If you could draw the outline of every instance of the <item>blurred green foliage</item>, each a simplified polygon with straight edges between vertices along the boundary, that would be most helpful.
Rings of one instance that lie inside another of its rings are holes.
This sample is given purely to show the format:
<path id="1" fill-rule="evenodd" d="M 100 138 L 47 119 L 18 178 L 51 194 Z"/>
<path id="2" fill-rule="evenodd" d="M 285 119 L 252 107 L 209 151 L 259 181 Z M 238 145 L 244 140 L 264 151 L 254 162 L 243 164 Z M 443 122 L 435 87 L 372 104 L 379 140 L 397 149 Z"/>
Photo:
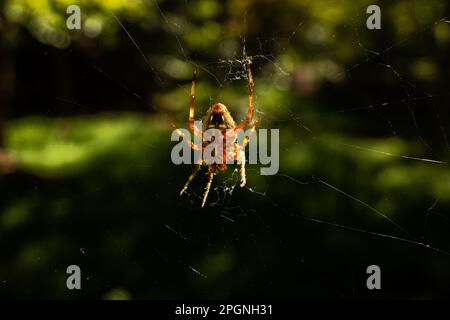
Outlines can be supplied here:
<path id="1" fill-rule="evenodd" d="M 70 0 L 39 0 L 35 1 L 19 0 L 6 0 L 3 8 L 5 16 L 9 21 L 22 24 L 41 42 L 52 45 L 59 48 L 65 48 L 69 46 L 73 34 L 66 28 L 66 20 L 69 15 L 65 13 L 69 6 L 75 4 L 82 8 L 83 25 L 82 29 L 85 37 L 95 37 L 101 35 L 107 37 L 113 33 L 117 32 L 117 25 L 112 14 L 119 14 L 125 16 L 132 21 L 139 22 L 146 14 L 148 7 L 145 1 L 137 0 L 130 1 L 124 0 L 101 1 L 85 0 L 74 2 Z M 74 35 L 75 39 L 80 35 Z"/>

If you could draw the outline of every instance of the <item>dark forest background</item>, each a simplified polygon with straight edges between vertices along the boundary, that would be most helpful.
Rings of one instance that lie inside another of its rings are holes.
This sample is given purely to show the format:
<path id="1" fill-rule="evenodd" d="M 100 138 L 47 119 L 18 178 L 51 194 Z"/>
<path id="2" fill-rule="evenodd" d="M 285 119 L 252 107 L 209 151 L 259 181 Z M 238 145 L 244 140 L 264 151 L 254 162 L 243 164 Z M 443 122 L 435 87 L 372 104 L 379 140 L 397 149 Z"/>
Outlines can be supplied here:
<path id="1" fill-rule="evenodd" d="M 446 0 L 417 1 L 276 1 L 266 0 L 126 1 L 4 0 L 0 2 L 0 296 L 4 298 L 68 298 L 141 299 L 208 298 L 441 298 L 450 296 L 450 173 L 449 169 L 450 5 Z M 195 66 L 199 67 L 196 97 L 197 119 L 214 102 L 226 103 L 237 122 L 245 117 L 248 96 L 243 61 L 244 50 L 253 60 L 256 107 L 261 118 L 260 128 L 280 129 L 280 172 L 274 176 L 260 176 L 258 165 L 247 165 L 247 188 L 239 188 L 233 168 L 215 179 L 206 209 L 199 209 L 207 176 L 199 175 L 182 198 L 178 193 L 193 168 L 187 165 L 175 166 L 170 159 L 172 123 L 187 128 L 190 80 Z M 382 290 L 369 291 L 366 287 L 366 266 L 379 264 L 382 274 Z M 66 266 L 78 264 L 82 272 L 82 289 L 70 291 L 66 286 Z M 81 6 L 81 30 L 66 29 L 66 8 L 73 3 Z M 367 7 L 375 3 L 381 8 L 381 30 L 366 29 Z"/>

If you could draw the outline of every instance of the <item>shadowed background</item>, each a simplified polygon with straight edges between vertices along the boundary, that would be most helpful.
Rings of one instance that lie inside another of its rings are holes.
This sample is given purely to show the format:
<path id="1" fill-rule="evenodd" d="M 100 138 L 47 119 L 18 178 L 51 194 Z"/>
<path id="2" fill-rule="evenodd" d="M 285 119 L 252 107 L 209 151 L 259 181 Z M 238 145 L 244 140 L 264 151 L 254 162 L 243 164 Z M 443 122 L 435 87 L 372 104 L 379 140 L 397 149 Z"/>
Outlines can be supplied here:
<path id="1" fill-rule="evenodd" d="M 70 298 L 139 299 L 210 298 L 438 298 L 450 295 L 450 172 L 448 168 L 450 18 L 448 1 L 269 1 L 208 0 L 188 1 L 125 1 L 3 0 L 0 5 L 0 296 L 4 298 Z M 239 188 L 234 167 L 216 177 L 205 209 L 199 209 L 207 176 L 199 174 L 183 197 L 178 194 L 193 167 L 171 163 L 171 123 L 187 128 L 190 82 L 194 65 L 199 67 L 196 95 L 196 119 L 214 102 L 226 103 L 237 122 L 245 117 L 248 100 L 243 50 L 252 58 L 255 83 L 255 106 L 261 119 L 260 128 L 280 129 L 280 172 L 274 176 L 260 176 L 258 165 L 247 165 L 247 188 Z M 381 266 L 382 291 L 366 290 L 366 267 L 372 264 Z M 72 264 L 81 266 L 83 290 L 66 289 L 66 267 Z M 372 4 L 381 6 L 382 30 L 366 29 L 366 7 Z M 66 8 L 73 3 L 81 7 L 82 30 L 66 29 Z"/>

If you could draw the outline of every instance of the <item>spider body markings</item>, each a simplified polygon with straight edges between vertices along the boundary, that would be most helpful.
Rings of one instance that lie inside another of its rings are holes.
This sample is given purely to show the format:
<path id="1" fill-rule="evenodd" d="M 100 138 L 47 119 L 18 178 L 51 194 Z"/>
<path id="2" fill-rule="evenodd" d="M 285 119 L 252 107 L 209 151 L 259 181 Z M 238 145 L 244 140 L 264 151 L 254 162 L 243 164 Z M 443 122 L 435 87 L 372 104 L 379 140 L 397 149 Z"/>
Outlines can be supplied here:
<path id="1" fill-rule="evenodd" d="M 239 165 L 240 185 L 242 187 L 246 185 L 245 163 L 246 159 L 245 154 L 245 148 L 249 141 L 249 137 L 254 131 L 259 120 L 258 117 L 254 122 L 253 120 L 254 113 L 253 100 L 253 79 L 250 66 L 251 63 L 249 59 L 246 63 L 247 67 L 249 95 L 249 99 L 247 117 L 241 122 L 237 126 L 227 107 L 221 103 L 215 103 L 208 109 L 204 117 L 202 131 L 194 125 L 195 82 L 197 73 L 195 68 L 191 85 L 190 99 L 189 120 L 189 130 L 196 136 L 202 138 L 202 152 L 212 141 L 203 140 L 205 130 L 216 129 L 221 131 L 223 139 L 223 146 L 232 145 L 234 148 L 223 148 L 222 163 L 215 163 L 207 164 L 203 159 L 198 163 L 196 163 L 192 172 L 180 193 L 181 196 L 186 190 L 203 165 L 208 166 L 207 176 L 208 176 L 201 206 L 203 208 L 206 202 L 212 183 L 215 174 L 227 171 L 227 164 L 231 160 L 237 161 Z M 241 144 L 236 143 L 238 132 L 248 126 L 253 121 L 250 132 Z M 198 152 L 199 148 L 191 142 L 191 148 Z M 178 134 L 184 137 L 180 130 Z"/>

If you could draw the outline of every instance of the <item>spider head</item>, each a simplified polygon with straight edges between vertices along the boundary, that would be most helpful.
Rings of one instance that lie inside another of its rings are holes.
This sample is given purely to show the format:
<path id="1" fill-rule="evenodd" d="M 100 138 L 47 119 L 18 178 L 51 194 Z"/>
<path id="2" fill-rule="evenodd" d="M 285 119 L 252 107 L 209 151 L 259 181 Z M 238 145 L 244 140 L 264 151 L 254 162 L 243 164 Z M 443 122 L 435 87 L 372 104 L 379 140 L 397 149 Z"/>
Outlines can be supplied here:
<path id="1" fill-rule="evenodd" d="M 205 124 L 206 129 L 212 128 L 221 129 L 229 129 L 234 127 L 235 125 L 234 121 L 225 105 L 221 103 L 216 103 L 209 109 L 205 117 L 205 121 L 204 126 Z"/>

